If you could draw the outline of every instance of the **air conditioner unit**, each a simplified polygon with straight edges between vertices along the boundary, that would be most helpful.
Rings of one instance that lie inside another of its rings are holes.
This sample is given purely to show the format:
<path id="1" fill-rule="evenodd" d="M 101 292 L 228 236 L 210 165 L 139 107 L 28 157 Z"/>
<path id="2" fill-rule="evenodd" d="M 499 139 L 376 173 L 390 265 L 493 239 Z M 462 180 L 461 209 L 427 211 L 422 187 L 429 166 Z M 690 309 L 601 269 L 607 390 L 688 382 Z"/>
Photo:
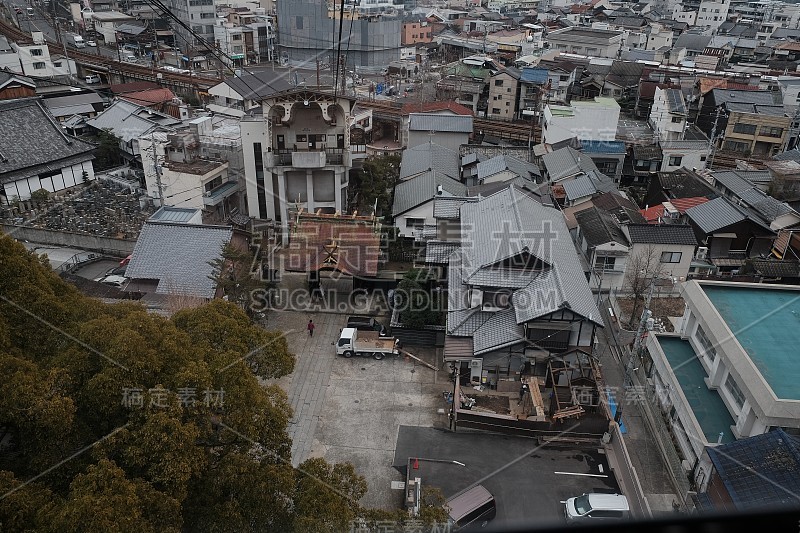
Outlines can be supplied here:
<path id="1" fill-rule="evenodd" d="M 708 248 L 704 246 L 702 246 L 697 248 L 697 252 L 696 253 L 695 258 L 699 260 L 704 260 L 707 258 L 708 254 Z"/>
<path id="2" fill-rule="evenodd" d="M 476 289 L 472 289 L 470 292 L 470 308 L 474 308 L 481 307 L 483 299 L 483 291 Z"/>
<path id="3" fill-rule="evenodd" d="M 484 303 L 482 307 L 482 311 L 489 312 L 496 312 L 501 310 L 501 308 L 497 306 L 490 303 Z"/>

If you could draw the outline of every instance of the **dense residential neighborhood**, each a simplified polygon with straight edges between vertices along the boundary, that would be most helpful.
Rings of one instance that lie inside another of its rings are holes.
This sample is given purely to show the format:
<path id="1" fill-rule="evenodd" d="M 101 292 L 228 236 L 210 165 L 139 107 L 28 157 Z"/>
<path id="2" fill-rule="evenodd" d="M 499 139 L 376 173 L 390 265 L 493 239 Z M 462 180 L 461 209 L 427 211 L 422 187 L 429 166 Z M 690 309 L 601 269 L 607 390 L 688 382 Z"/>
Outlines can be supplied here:
<path id="1" fill-rule="evenodd" d="M 11 531 L 417 531 L 498 530 L 592 524 L 670 531 L 698 523 L 716 531 L 745 526 L 724 520 L 768 519 L 770 527 L 796 529 L 800 480 L 800 4 L 776 0 L 350 0 L 133 0 L 12 0 L 0 5 L 0 422 L 0 529 Z"/>

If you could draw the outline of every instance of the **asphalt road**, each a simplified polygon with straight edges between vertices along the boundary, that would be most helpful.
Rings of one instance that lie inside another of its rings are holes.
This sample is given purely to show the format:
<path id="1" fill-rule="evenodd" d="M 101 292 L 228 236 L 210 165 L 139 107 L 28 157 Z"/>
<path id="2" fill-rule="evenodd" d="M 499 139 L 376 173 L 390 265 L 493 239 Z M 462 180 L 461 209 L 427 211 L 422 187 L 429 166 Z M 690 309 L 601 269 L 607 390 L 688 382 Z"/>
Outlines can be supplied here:
<path id="1" fill-rule="evenodd" d="M 456 433 L 430 428 L 401 426 L 396 447 L 394 465 L 401 470 L 405 469 L 409 457 L 423 458 L 412 471 L 412 476 L 422 478 L 422 484 L 439 487 L 448 498 L 475 484 L 481 484 L 495 496 L 498 515 L 492 523 L 493 528 L 542 527 L 564 525 L 562 500 L 588 492 L 618 492 L 619 488 L 605 458 L 598 448 L 581 449 L 554 447 L 541 448 L 534 440 L 517 437 L 460 432 Z M 456 465 L 451 461 L 458 461 L 467 466 Z M 434 459 L 442 462 L 432 462 L 423 459 Z"/>

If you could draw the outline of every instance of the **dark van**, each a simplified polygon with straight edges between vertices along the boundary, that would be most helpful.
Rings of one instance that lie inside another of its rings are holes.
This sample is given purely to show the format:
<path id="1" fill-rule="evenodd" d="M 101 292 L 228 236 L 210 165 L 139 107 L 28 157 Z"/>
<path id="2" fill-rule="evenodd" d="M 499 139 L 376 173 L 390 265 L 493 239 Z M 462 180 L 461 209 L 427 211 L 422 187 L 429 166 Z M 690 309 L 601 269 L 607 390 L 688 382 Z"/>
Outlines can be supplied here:
<path id="1" fill-rule="evenodd" d="M 496 504 L 492 495 L 483 485 L 477 485 L 447 500 L 446 504 L 450 516 L 450 520 L 454 530 L 463 530 L 470 531 L 485 527 L 496 515 Z"/>

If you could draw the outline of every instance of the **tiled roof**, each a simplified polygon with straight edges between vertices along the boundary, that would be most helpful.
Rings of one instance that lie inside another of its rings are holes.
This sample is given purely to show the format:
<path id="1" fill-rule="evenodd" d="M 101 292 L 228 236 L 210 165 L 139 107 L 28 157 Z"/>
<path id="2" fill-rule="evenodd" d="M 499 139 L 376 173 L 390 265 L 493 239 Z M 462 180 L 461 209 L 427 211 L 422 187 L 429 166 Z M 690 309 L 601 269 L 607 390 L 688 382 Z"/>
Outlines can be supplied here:
<path id="1" fill-rule="evenodd" d="M 146 222 L 142 228 L 125 275 L 133 280 L 158 280 L 156 294 L 168 294 L 187 295 L 210 299 L 214 297 L 216 289 L 215 282 L 208 277 L 214 272 L 209 262 L 220 257 L 223 245 L 230 242 L 233 233 L 231 227 L 190 224 L 180 224 L 156 222 Z"/>
<path id="2" fill-rule="evenodd" d="M 457 132 L 471 134 L 473 131 L 473 121 L 472 116 L 436 114 L 410 113 L 409 131 Z"/>
<path id="3" fill-rule="evenodd" d="M 466 186 L 446 175 L 433 171 L 427 171 L 415 177 L 401 182 L 395 188 L 392 215 L 397 216 L 413 208 L 435 199 L 437 195 L 438 186 L 442 186 L 444 193 L 454 196 L 464 196 L 467 190 Z"/>
<path id="4" fill-rule="evenodd" d="M 710 199 L 718 196 L 717 192 L 711 185 L 701 178 L 690 171 L 682 168 L 672 172 L 658 173 L 658 177 L 661 189 L 668 192 L 667 196 L 672 199 L 704 196 Z"/>
<path id="5" fill-rule="evenodd" d="M 21 99 L 0 101 L 0 183 L 60 170 L 64 167 L 93 159 L 92 152 L 94 145 L 66 134 L 38 98 Z"/>
<path id="6" fill-rule="evenodd" d="M 581 152 L 589 154 L 603 154 L 607 153 L 616 154 L 626 154 L 626 149 L 624 141 L 600 141 L 580 140 Z"/>
<path id="7" fill-rule="evenodd" d="M 715 180 L 739 198 L 765 220 L 769 222 L 780 216 L 793 212 L 792 208 L 785 203 L 778 200 L 766 194 L 744 177 L 745 171 L 725 171 L 723 172 L 716 172 L 712 174 Z"/>
<path id="8" fill-rule="evenodd" d="M 285 268 L 290 271 L 311 272 L 326 268 L 332 268 L 346 275 L 359 276 L 376 276 L 378 268 L 378 259 L 380 248 L 380 236 L 376 231 L 372 220 L 357 219 L 327 215 L 306 214 L 299 217 L 290 224 L 291 239 L 286 252 Z"/>
<path id="9" fill-rule="evenodd" d="M 756 273 L 766 277 L 792 277 L 796 278 L 800 277 L 800 262 L 797 261 L 761 259 L 752 259 L 751 264 Z"/>
<path id="10" fill-rule="evenodd" d="M 557 181 L 561 179 L 581 173 L 599 172 L 595 164 L 589 156 L 584 155 L 570 147 L 565 147 L 544 155 L 542 159 L 549 176 L 550 181 Z"/>
<path id="11" fill-rule="evenodd" d="M 734 193 L 738 193 L 753 188 L 753 184 L 742 177 L 735 171 L 724 171 L 718 172 L 711 173 L 716 183 L 720 183 L 727 189 Z"/>
<path id="12" fill-rule="evenodd" d="M 797 438 L 789 435 L 780 428 L 755 436 L 742 439 L 720 446 L 706 448 L 715 470 L 726 490 L 734 507 L 740 511 L 757 509 L 762 510 L 780 506 L 786 508 L 797 507 L 800 503 L 800 445 Z"/>
<path id="13" fill-rule="evenodd" d="M 120 97 L 140 105 L 149 105 L 163 103 L 172 101 L 175 97 L 174 93 L 170 89 L 163 87 L 162 88 L 126 93 Z"/>
<path id="14" fill-rule="evenodd" d="M 692 207 L 708 202 L 710 200 L 705 197 L 691 197 L 687 198 L 678 198 L 670 200 L 670 203 L 677 209 L 680 214 L 685 214 L 686 210 Z M 659 218 L 663 216 L 664 208 L 663 204 L 656 205 L 647 209 L 640 210 L 640 212 L 648 223 L 658 222 Z"/>
<path id="15" fill-rule="evenodd" d="M 400 111 L 404 115 L 409 115 L 412 113 L 432 113 L 444 111 L 448 111 L 458 115 L 463 115 L 470 116 L 473 114 L 471 110 L 465 106 L 452 101 L 441 101 L 437 102 L 417 103 L 405 103 Z"/>
<path id="16" fill-rule="evenodd" d="M 624 246 L 628 246 L 628 241 L 619 225 L 608 212 L 593 207 L 574 214 L 577 223 L 581 230 L 581 234 L 591 248 L 608 243 L 615 242 Z"/>
<path id="17" fill-rule="evenodd" d="M 787 160 L 796 161 L 800 162 L 800 150 L 796 149 L 792 149 L 785 152 L 780 153 L 773 156 L 773 160 L 783 161 Z"/>
<path id="18" fill-rule="evenodd" d="M 426 143 L 404 150 L 402 155 L 400 171 L 400 178 L 401 180 L 429 170 L 434 170 L 439 174 L 443 174 L 455 179 L 460 179 L 460 162 L 458 153 L 443 146 L 433 143 Z"/>
<path id="19" fill-rule="evenodd" d="M 525 342 L 524 328 L 522 324 L 517 324 L 514 310 L 509 308 L 495 313 L 479 327 L 473 332 L 473 348 L 476 355 L 499 349 L 519 343 Z"/>
<path id="20" fill-rule="evenodd" d="M 269 71 L 258 71 L 228 78 L 221 82 L 229 87 L 238 94 L 245 100 L 257 100 L 263 98 L 269 97 L 277 93 L 288 91 L 296 88 L 294 87 L 286 76 Z"/>
<path id="21" fill-rule="evenodd" d="M 686 109 L 682 92 L 678 89 L 664 89 L 666 99 L 670 113 L 685 115 L 686 113 Z"/>
<path id="22" fill-rule="evenodd" d="M 478 201 L 478 197 L 451 197 L 437 196 L 434 201 L 434 218 L 439 219 L 444 219 L 457 220 L 460 216 L 460 208 L 463 203 L 470 201 Z"/>
<path id="23" fill-rule="evenodd" d="M 87 121 L 88 125 L 99 130 L 107 130 L 125 142 L 129 142 L 155 130 L 172 130 L 176 126 L 180 124 L 180 120 L 157 112 L 145 107 L 123 100 L 118 100 L 100 114 Z"/>
<path id="24" fill-rule="evenodd" d="M 657 145 L 642 146 L 636 145 L 633 148 L 634 159 L 639 160 L 661 160 L 663 156 L 660 147 Z"/>
<path id="25" fill-rule="evenodd" d="M 450 242 L 429 240 L 426 244 L 425 255 L 425 263 L 436 264 L 447 264 L 449 256 L 454 252 L 460 248 L 460 244 L 456 242 Z"/>
<path id="26" fill-rule="evenodd" d="M 587 176 L 581 176 L 571 180 L 565 180 L 562 184 L 567 200 L 571 201 L 595 194 L 597 190 L 592 179 Z"/>
<path id="27" fill-rule="evenodd" d="M 508 170 L 526 179 L 532 179 L 540 174 L 538 167 L 509 155 L 499 155 L 490 159 L 479 162 L 477 166 L 478 178 L 481 181 L 495 174 Z"/>
<path id="28" fill-rule="evenodd" d="M 712 89 L 713 102 L 717 105 L 732 103 L 738 103 L 751 104 L 761 106 L 767 106 L 782 105 L 782 100 L 780 96 L 780 92 L 775 93 L 771 91 L 756 91 L 742 90 L 720 89 Z"/>
<path id="29" fill-rule="evenodd" d="M 691 226 L 683 224 L 629 224 L 627 227 L 631 243 L 658 244 L 691 245 L 696 245 L 697 241 Z"/>
<path id="30" fill-rule="evenodd" d="M 703 204 L 691 208 L 686 211 L 687 216 L 698 225 L 698 226 L 704 233 L 708 234 L 712 233 L 746 219 L 747 217 L 726 200 L 720 197 Z"/>

